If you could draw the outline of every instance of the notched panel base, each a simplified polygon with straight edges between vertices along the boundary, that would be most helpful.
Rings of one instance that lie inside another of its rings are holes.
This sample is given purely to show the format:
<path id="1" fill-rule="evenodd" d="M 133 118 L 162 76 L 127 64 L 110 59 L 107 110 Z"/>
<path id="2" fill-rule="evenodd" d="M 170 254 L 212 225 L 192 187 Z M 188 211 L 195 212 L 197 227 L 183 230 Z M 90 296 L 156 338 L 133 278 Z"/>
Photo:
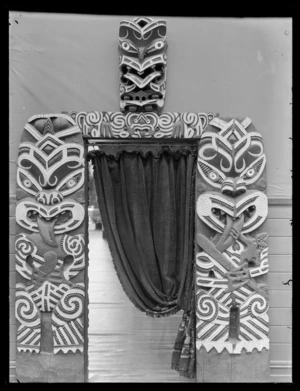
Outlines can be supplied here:
<path id="1" fill-rule="evenodd" d="M 244 349 L 239 355 L 229 353 L 225 350 L 219 354 L 214 348 L 208 353 L 204 348 L 200 348 L 197 352 L 197 382 L 214 383 L 231 383 L 236 382 L 263 383 L 270 382 L 269 365 L 269 357 L 270 351 L 265 349 L 260 352 L 254 349 L 251 353 L 247 353 Z"/>
<path id="2" fill-rule="evenodd" d="M 84 355 L 78 352 L 73 354 L 66 355 L 62 353 L 57 353 L 57 354 L 42 352 L 37 354 L 33 353 L 29 354 L 25 352 L 19 352 L 17 356 L 16 365 L 16 377 L 18 382 L 23 383 L 31 382 L 38 383 L 70 383 L 79 383 L 84 382 Z"/>

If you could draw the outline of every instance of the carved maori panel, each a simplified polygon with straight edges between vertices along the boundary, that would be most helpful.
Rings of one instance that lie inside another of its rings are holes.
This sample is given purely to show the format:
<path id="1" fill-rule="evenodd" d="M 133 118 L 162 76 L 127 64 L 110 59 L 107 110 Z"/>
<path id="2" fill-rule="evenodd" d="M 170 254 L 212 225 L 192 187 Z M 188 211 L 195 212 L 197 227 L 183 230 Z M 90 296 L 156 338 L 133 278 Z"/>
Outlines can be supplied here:
<path id="1" fill-rule="evenodd" d="M 17 345 L 18 357 L 22 362 L 16 369 L 26 374 L 26 357 L 34 357 L 29 353 L 37 353 L 37 357 L 45 352 L 52 355 L 80 352 L 83 364 L 84 334 L 84 302 L 85 290 L 83 269 L 85 265 L 84 248 L 85 217 L 84 170 L 84 149 L 81 131 L 72 118 L 63 114 L 34 115 L 28 121 L 23 132 L 18 155 L 16 220 L 18 229 L 15 245 L 17 280 L 15 312 L 17 321 Z"/>
<path id="2" fill-rule="evenodd" d="M 195 138 L 199 138 L 203 131 L 210 121 L 215 117 L 215 113 L 182 113 L 170 112 L 159 115 L 155 113 L 128 113 L 124 114 L 120 112 L 81 112 L 77 113 L 73 112 L 69 113 L 81 129 L 84 136 L 99 138 Z"/>
<path id="3" fill-rule="evenodd" d="M 269 331 L 268 306 L 267 275 L 269 269 L 268 260 L 268 237 L 264 226 L 268 211 L 268 200 L 265 192 L 267 186 L 265 173 L 266 161 L 261 135 L 257 132 L 249 118 L 243 120 L 231 119 L 212 118 L 200 139 L 197 166 L 196 242 L 196 317 L 196 346 L 198 350 L 203 349 L 198 362 L 205 360 L 205 355 L 223 353 L 222 357 L 244 353 L 268 351 L 269 347 L 268 329 Z"/>
<path id="4" fill-rule="evenodd" d="M 166 51 L 167 47 L 166 34 L 166 22 L 162 20 L 154 20 L 148 17 L 138 17 L 130 21 L 121 21 L 119 32 L 119 51 L 120 89 L 120 107 L 122 112 L 160 112 L 163 108 L 166 90 L 166 74 L 167 66 Z"/>

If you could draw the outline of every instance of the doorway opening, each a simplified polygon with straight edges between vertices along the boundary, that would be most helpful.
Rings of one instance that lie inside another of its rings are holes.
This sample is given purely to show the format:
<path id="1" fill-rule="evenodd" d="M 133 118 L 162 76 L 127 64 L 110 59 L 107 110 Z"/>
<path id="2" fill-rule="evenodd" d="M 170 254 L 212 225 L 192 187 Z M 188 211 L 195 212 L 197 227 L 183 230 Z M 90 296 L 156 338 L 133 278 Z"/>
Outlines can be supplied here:
<path id="1" fill-rule="evenodd" d="M 171 316 L 152 318 L 137 309 L 124 292 L 115 270 L 98 204 L 95 188 L 92 164 L 88 161 L 89 182 L 88 197 L 89 201 L 88 212 L 89 261 L 88 266 L 88 336 L 88 382 L 195 382 L 195 379 L 190 379 L 179 375 L 175 370 L 171 369 L 171 360 L 174 344 L 183 312 L 182 310 Z M 100 144 L 104 148 L 103 144 L 112 145 L 123 143 L 129 145 L 148 143 L 144 140 L 112 140 L 99 140 L 92 139 L 88 144 L 88 151 L 98 149 Z"/>

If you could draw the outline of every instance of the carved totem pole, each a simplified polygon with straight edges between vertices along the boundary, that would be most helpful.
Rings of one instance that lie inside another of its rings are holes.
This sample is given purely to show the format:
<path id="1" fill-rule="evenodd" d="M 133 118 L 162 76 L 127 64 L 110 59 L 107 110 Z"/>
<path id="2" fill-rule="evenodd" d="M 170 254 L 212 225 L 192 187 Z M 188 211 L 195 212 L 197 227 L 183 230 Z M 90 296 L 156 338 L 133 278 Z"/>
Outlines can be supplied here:
<path id="1" fill-rule="evenodd" d="M 17 322 L 17 355 L 16 366 L 17 378 L 20 382 L 29 381 L 83 381 L 84 319 L 84 299 L 85 293 L 84 274 L 85 258 L 84 260 L 85 204 L 84 186 L 85 178 L 84 168 L 85 160 L 81 131 L 71 117 L 61 114 L 35 116 L 29 119 L 23 132 L 18 156 L 16 221 L 18 230 L 15 244 L 17 277 L 15 310 Z"/>
<path id="2" fill-rule="evenodd" d="M 70 112 L 66 114 L 37 115 L 30 118 L 23 132 L 18 156 L 16 218 L 18 230 L 16 237 L 16 259 L 17 377 L 20 382 L 32 381 L 49 382 L 55 381 L 70 382 L 84 382 L 87 319 L 84 319 L 85 298 L 85 250 L 84 239 L 87 228 L 87 209 L 85 203 L 85 141 L 95 138 L 112 139 L 133 138 L 194 138 L 199 140 L 196 185 L 196 276 L 196 316 L 197 382 L 232 381 L 268 381 L 269 353 L 266 276 L 268 271 L 268 245 L 264 225 L 267 215 L 267 206 L 265 171 L 266 159 L 263 151 L 262 138 L 255 130 L 249 118 L 243 120 L 218 118 L 212 113 L 162 113 L 166 90 L 166 22 L 145 17 L 121 22 L 119 32 L 120 112 Z"/>
<path id="3" fill-rule="evenodd" d="M 196 241 L 197 245 L 196 260 L 196 317 L 197 377 L 198 381 L 231 382 L 261 382 L 268 381 L 269 360 L 268 313 L 267 273 L 269 269 L 268 262 L 268 237 L 264 225 L 268 210 L 268 200 L 265 192 L 267 184 L 265 176 L 266 158 L 264 153 L 261 135 L 257 132 L 249 118 L 243 120 L 214 118 L 202 134 L 199 146 L 197 169 Z"/>
<path id="4" fill-rule="evenodd" d="M 120 23 L 119 36 L 119 47 L 120 61 L 119 65 L 120 73 L 120 107 L 122 112 L 159 112 L 163 109 L 166 89 L 166 75 L 167 65 L 166 51 L 167 47 L 166 34 L 166 22 L 162 20 L 154 21 L 150 18 L 136 18 L 132 21 L 123 21 Z"/>

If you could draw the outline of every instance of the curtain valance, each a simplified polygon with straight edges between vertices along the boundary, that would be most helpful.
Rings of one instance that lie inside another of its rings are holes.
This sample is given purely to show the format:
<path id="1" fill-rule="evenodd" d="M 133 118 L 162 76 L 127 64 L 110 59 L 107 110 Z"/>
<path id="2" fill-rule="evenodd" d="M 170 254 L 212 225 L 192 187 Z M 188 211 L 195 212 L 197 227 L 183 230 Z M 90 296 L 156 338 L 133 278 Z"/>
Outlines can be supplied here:
<path id="1" fill-rule="evenodd" d="M 167 154 L 171 156 L 177 160 L 182 156 L 186 156 L 191 155 L 196 158 L 198 149 L 196 144 L 187 145 L 180 143 L 179 144 L 167 145 L 155 143 L 149 143 L 145 144 L 141 144 L 115 145 L 111 144 L 105 145 L 97 145 L 97 149 L 89 152 L 89 160 L 96 156 L 104 155 L 108 158 L 112 158 L 118 161 L 123 154 L 129 154 L 136 155 L 138 154 L 145 158 L 147 158 L 149 154 L 154 158 L 158 159 L 162 154 Z"/>

